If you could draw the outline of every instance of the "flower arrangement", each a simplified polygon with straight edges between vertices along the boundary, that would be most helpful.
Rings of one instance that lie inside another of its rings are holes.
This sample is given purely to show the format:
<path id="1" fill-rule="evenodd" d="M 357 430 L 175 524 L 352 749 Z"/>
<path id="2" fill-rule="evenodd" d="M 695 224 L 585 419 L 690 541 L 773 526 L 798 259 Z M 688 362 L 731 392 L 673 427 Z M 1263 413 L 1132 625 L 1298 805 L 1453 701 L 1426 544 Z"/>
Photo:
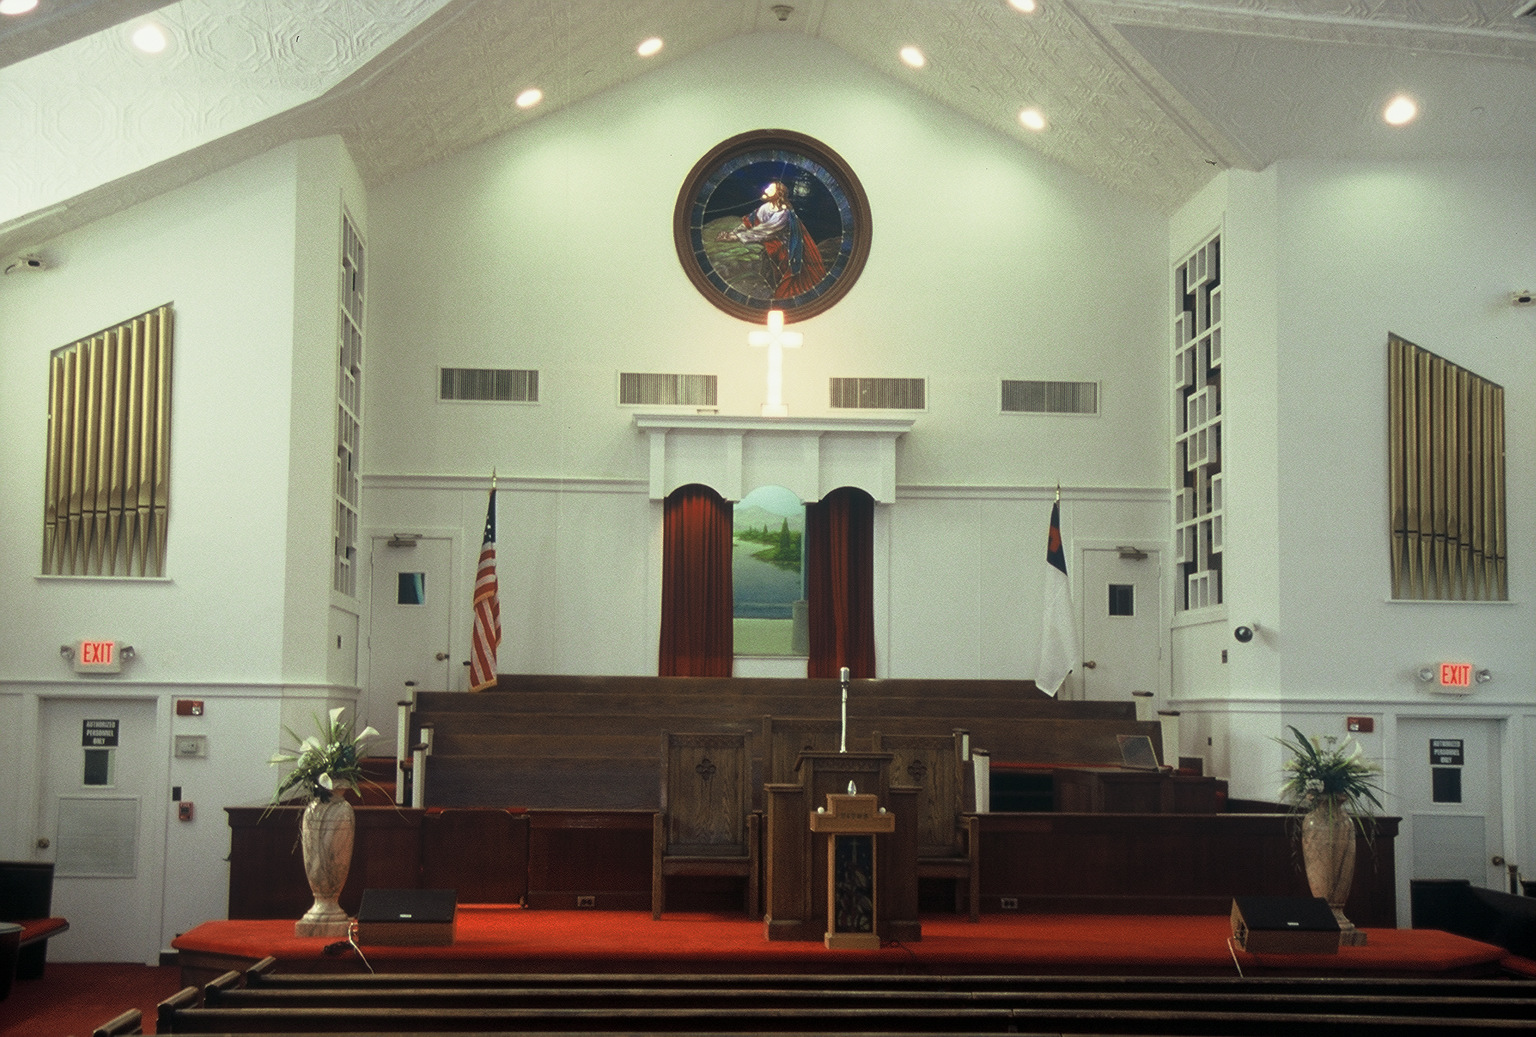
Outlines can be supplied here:
<path id="1" fill-rule="evenodd" d="M 319 734 L 300 739 L 292 729 L 284 727 L 285 733 L 298 745 L 297 749 L 279 751 L 268 760 L 271 767 L 293 762 L 294 767 L 283 775 L 278 784 L 272 803 L 279 803 L 296 789 L 308 798 L 326 802 L 334 791 L 344 789 L 356 790 L 362 778 L 361 749 L 368 741 L 380 735 L 371 725 L 355 735 L 351 724 L 340 719 L 346 707 L 337 707 L 329 711 L 327 723 L 315 718 Z"/>
<path id="2" fill-rule="evenodd" d="M 1302 814 L 1321 807 L 1328 812 L 1342 808 L 1365 831 L 1365 818 L 1371 817 L 1383 806 L 1377 794 L 1384 791 L 1379 780 L 1382 770 L 1377 762 L 1362 757 L 1363 747 L 1352 737 L 1341 740 L 1336 737 L 1309 738 L 1291 725 L 1292 739 L 1277 739 L 1293 756 L 1285 765 L 1286 776 L 1281 786 L 1281 797 Z"/>

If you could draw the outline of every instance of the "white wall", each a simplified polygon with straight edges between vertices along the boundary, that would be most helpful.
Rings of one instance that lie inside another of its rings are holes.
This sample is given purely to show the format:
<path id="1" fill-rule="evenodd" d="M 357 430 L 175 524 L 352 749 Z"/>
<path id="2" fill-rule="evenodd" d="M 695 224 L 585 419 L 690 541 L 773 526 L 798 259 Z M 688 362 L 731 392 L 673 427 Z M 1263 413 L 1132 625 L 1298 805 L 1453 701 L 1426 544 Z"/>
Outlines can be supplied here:
<path id="1" fill-rule="evenodd" d="M 1345 735 L 1346 716 L 1369 716 L 1377 726 L 1361 743 L 1386 768 L 1387 812 L 1402 812 L 1390 736 L 1400 718 L 1476 716 L 1502 721 L 1505 856 L 1531 870 L 1536 840 L 1523 748 L 1532 736 L 1533 643 L 1532 563 L 1535 429 L 1531 425 L 1536 311 L 1510 306 L 1509 292 L 1536 282 L 1536 192 L 1527 160 L 1372 164 L 1282 163 L 1260 174 L 1230 173 L 1175 218 L 1170 249 L 1178 254 L 1217 213 L 1224 222 L 1226 601 L 1206 622 L 1175 628 L 1175 693 L 1184 714 L 1184 750 L 1209 756 L 1215 771 L 1229 776 L 1234 797 L 1274 800 L 1284 756 L 1275 740 L 1293 722 L 1310 735 Z M 1510 601 L 1496 604 L 1392 602 L 1388 564 L 1386 339 L 1391 331 L 1505 386 Z M 1437 696 L 1413 677 L 1422 665 L 1442 660 L 1470 661 L 1496 675 L 1465 699 Z M 1406 925 L 1413 847 L 1406 839 L 1398 860 L 1400 920 Z M 1231 638 L 1232 626 L 1257 621 L 1260 635 L 1244 646 Z"/>
<path id="2" fill-rule="evenodd" d="M 136 790 L 157 821 L 140 876 L 165 885 L 144 895 L 165 906 L 148 961 L 179 932 L 226 911 L 228 829 L 222 806 L 265 800 L 276 778 L 265 762 L 278 747 L 284 723 L 306 728 L 311 714 L 352 693 L 330 683 L 330 504 L 334 426 L 337 232 L 342 194 L 361 194 L 344 149 L 336 138 L 288 145 L 48 243 L 53 270 L 0 281 L 0 534 L 9 548 L 0 557 L 0 777 L 7 823 L 0 831 L 0 856 L 33 858 L 40 795 L 36 739 L 42 698 L 156 699 L 160 744 L 135 750 L 159 754 L 154 787 Z M 166 579 L 156 580 L 38 578 L 49 351 L 169 301 L 175 308 L 169 544 Z M 84 679 L 72 674 L 58 647 L 83 637 L 118 639 L 138 652 L 121 677 Z M 175 734 L 207 735 L 207 760 L 175 760 L 170 747 Z M 207 708 L 201 717 L 174 717 L 175 698 L 201 698 Z M 72 920 L 88 957 L 91 925 L 111 925 L 110 917 Z M 171 792 L 196 805 L 193 822 L 176 822 Z"/>
<path id="3" fill-rule="evenodd" d="M 1508 293 L 1536 280 L 1536 190 L 1528 160 L 1498 162 L 1325 166 L 1299 163 L 1282 169 L 1278 194 L 1281 249 L 1279 267 L 1281 457 L 1280 492 L 1282 634 L 1286 639 L 1284 687 L 1291 698 L 1329 698 L 1344 692 L 1365 697 L 1412 698 L 1422 693 L 1412 676 L 1423 663 L 1446 659 L 1473 661 L 1501 677 L 1478 694 L 1485 700 L 1529 700 L 1536 671 L 1536 641 L 1529 636 L 1536 618 L 1536 571 L 1527 546 L 1536 541 L 1536 430 L 1528 418 L 1536 401 L 1536 311 L 1511 307 Z M 1510 570 L 1509 605 L 1391 603 L 1387 548 L 1386 337 L 1390 330 L 1503 386 L 1506 391 L 1506 484 Z"/>
<path id="4" fill-rule="evenodd" d="M 1140 204 L 1117 196 L 865 69 L 818 40 L 770 35 L 728 42 L 372 191 L 365 519 L 379 529 L 457 523 L 465 601 L 483 514 L 483 482 L 494 467 L 503 484 L 499 550 L 504 631 L 502 671 L 655 672 L 660 511 L 644 500 L 649 451 L 629 409 L 616 406 L 619 371 L 718 373 L 721 414 L 756 415 L 764 393 L 764 356 L 746 346 L 747 325 L 715 310 L 689 283 L 676 257 L 671 230 L 675 197 L 693 164 L 716 144 L 749 128 L 784 127 L 818 138 L 848 162 L 869 196 L 873 225 L 871 258 L 853 291 L 828 312 L 796 325 L 806 345 L 785 357 L 784 398 L 794 416 L 826 416 L 829 376 L 927 377 L 929 404 L 897 446 L 897 502 L 890 506 L 889 673 L 906 676 L 1030 676 L 1039 643 L 1039 584 L 1049 506 L 1046 488 L 1062 482 L 1070 517 L 1074 490 L 1095 500 L 1077 524 L 1094 537 L 1167 536 L 1167 410 L 1163 348 L 1165 219 Z M 542 401 L 535 407 L 436 403 L 437 366 L 537 367 Z M 1102 381 L 1102 415 L 1093 418 L 999 415 L 999 380 L 1006 378 Z M 455 628 L 455 657 L 468 651 L 467 610 Z M 816 82 L 816 90 L 785 95 L 784 82 Z M 381 703 L 399 690 L 375 689 Z"/>

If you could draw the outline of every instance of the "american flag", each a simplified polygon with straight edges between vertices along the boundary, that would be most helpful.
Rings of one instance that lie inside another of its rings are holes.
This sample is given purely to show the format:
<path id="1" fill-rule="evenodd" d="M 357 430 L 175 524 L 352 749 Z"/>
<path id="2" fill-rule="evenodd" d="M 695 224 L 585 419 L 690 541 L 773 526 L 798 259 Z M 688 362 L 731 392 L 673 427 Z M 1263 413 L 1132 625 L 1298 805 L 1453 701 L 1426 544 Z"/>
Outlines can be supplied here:
<path id="1" fill-rule="evenodd" d="M 494 484 L 489 493 L 489 500 L 473 600 L 473 623 L 470 674 L 470 691 L 479 691 L 495 685 L 497 681 L 497 653 L 501 637 L 495 542 L 496 514 L 495 492 Z"/>

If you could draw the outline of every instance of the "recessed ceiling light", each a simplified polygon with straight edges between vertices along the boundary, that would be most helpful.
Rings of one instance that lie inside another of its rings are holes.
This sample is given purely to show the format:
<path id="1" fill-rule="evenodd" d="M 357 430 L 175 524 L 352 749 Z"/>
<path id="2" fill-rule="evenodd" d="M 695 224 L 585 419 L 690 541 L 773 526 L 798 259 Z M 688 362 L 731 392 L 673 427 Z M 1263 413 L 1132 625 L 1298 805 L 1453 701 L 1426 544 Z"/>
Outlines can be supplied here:
<path id="1" fill-rule="evenodd" d="M 531 87 L 522 92 L 516 97 L 515 102 L 518 107 L 523 109 L 527 109 L 537 105 L 541 102 L 544 96 L 541 90 L 537 88 Z"/>
<path id="2" fill-rule="evenodd" d="M 641 42 L 637 47 L 637 53 L 643 57 L 649 57 L 655 55 L 662 49 L 664 44 L 662 39 L 658 37 L 651 37 Z"/>
<path id="3" fill-rule="evenodd" d="M 131 41 L 138 50 L 147 54 L 160 54 L 168 47 L 168 38 L 164 29 L 153 21 L 142 25 L 131 33 Z"/>
<path id="4" fill-rule="evenodd" d="M 922 68 L 926 63 L 926 59 L 921 50 L 914 46 L 906 46 L 901 49 L 899 53 L 902 61 L 910 67 L 915 68 Z"/>
<path id="5" fill-rule="evenodd" d="M 1415 101 L 1407 95 L 1399 94 L 1390 100 L 1383 110 L 1382 117 L 1390 126 L 1403 126 L 1414 120 L 1418 113 L 1418 107 Z"/>
<path id="6" fill-rule="evenodd" d="M 1037 8 L 1036 0 L 1009 0 L 1010 6 L 1023 13 L 1034 13 Z"/>
<path id="7" fill-rule="evenodd" d="M 1047 122 L 1044 116 L 1038 109 L 1032 107 L 1021 110 L 1018 116 L 1019 122 L 1027 128 L 1036 131 L 1040 131 L 1046 128 Z"/>
<path id="8" fill-rule="evenodd" d="M 0 0 L 0 15 L 9 15 L 14 16 L 29 13 L 37 7 L 39 0 Z"/>

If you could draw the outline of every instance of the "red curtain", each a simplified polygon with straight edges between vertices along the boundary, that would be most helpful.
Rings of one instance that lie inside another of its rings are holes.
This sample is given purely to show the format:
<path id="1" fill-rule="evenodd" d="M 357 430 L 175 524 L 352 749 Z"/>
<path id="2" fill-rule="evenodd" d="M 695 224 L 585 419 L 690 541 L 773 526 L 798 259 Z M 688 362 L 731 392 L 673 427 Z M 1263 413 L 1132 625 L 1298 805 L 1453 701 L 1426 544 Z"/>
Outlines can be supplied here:
<path id="1" fill-rule="evenodd" d="M 806 550 L 809 639 L 808 677 L 838 677 L 841 666 L 848 666 L 851 678 L 875 678 L 873 587 L 874 553 L 873 532 L 874 500 L 866 491 L 847 486 L 833 491 L 806 508 Z"/>
<path id="2" fill-rule="evenodd" d="M 660 645 L 658 671 L 661 676 L 731 676 L 733 661 L 733 611 L 731 559 L 733 533 L 731 504 L 706 486 L 689 484 L 674 491 L 665 501 Z"/>

